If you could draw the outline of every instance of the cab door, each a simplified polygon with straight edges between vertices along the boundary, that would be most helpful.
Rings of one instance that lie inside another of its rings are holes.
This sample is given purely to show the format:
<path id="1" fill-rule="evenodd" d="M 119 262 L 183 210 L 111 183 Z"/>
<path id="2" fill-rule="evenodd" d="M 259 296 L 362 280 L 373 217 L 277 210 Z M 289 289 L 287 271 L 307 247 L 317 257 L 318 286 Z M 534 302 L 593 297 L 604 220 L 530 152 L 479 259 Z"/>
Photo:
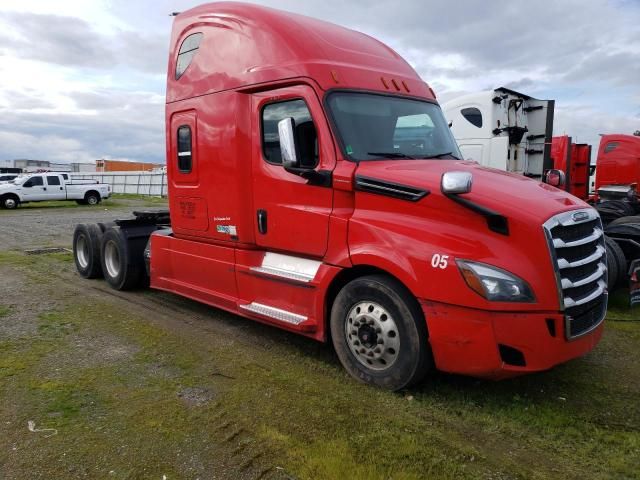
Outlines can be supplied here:
<path id="1" fill-rule="evenodd" d="M 66 199 L 66 193 L 64 185 L 62 185 L 62 177 L 58 175 L 46 175 L 46 181 L 47 185 L 46 190 L 47 200 L 62 200 Z"/>
<path id="2" fill-rule="evenodd" d="M 39 175 L 31 177 L 22 184 L 21 191 L 24 201 L 38 201 L 47 200 L 47 196 L 46 185 L 44 184 L 43 177 Z"/>
<path id="3" fill-rule="evenodd" d="M 331 135 L 320 102 L 313 89 L 308 86 L 298 85 L 253 95 L 252 103 L 253 133 L 253 153 L 252 157 L 254 213 L 254 231 L 257 244 L 267 250 L 274 250 L 321 258 L 327 250 L 329 218 L 332 212 L 333 194 L 331 183 L 331 173 L 337 163 Z M 326 182 L 311 181 L 283 169 L 279 142 L 278 121 L 293 117 L 301 151 L 305 152 L 304 166 L 312 168 L 320 174 L 318 178 L 327 178 Z"/>

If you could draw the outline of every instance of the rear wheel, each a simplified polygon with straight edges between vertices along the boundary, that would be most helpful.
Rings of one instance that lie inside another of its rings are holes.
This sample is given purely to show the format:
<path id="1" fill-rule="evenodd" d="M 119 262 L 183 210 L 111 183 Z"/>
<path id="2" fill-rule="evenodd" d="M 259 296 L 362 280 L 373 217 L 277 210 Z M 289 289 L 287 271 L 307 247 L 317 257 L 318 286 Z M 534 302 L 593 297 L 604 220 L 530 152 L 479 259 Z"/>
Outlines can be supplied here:
<path id="1" fill-rule="evenodd" d="M 90 225 L 80 224 L 75 228 L 73 239 L 73 251 L 75 264 L 80 275 L 85 278 L 97 278 L 102 276 L 102 268 L 100 258 L 100 241 L 103 234 L 95 224 Z"/>
<path id="2" fill-rule="evenodd" d="M 85 205 L 87 204 L 86 200 L 82 199 L 84 200 L 76 200 L 76 203 L 79 205 Z"/>
<path id="3" fill-rule="evenodd" d="M 399 390 L 419 382 L 432 367 L 432 359 L 427 337 L 426 324 L 417 301 L 398 281 L 384 275 L 372 275 L 353 280 L 342 289 L 337 296 L 332 307 L 330 325 L 333 344 L 341 363 L 352 376 L 363 382 L 391 390 Z"/>
<path id="4" fill-rule="evenodd" d="M 100 195 L 96 192 L 88 192 L 85 196 L 84 200 L 87 204 L 92 206 L 96 205 L 101 202 L 100 201 Z"/>
<path id="5" fill-rule="evenodd" d="M 142 252 L 137 248 L 133 248 L 119 227 L 111 227 L 104 232 L 101 244 L 101 253 L 102 267 L 105 280 L 109 283 L 111 287 L 117 290 L 129 290 L 142 286 L 146 277 L 144 270 L 144 262 Z"/>

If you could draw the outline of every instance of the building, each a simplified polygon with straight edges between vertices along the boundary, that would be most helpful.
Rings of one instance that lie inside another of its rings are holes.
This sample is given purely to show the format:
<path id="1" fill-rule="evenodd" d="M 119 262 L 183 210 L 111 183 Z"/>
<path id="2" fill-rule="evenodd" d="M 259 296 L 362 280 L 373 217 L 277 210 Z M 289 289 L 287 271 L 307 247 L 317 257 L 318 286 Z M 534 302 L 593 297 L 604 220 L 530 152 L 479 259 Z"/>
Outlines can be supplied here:
<path id="1" fill-rule="evenodd" d="M 101 160 L 96 160 L 96 171 L 99 172 L 126 171 L 151 171 L 155 169 L 164 167 L 164 164 L 157 164 L 141 162 L 136 162 L 116 160 L 99 159 Z"/>
<path id="2" fill-rule="evenodd" d="M 96 168 L 95 164 L 74 162 L 70 163 L 59 163 L 42 160 L 26 159 L 16 159 L 12 160 L 0 160 L 0 168 L 11 169 L 19 169 L 23 172 L 29 173 L 33 172 L 44 171 L 71 172 L 95 172 Z"/>

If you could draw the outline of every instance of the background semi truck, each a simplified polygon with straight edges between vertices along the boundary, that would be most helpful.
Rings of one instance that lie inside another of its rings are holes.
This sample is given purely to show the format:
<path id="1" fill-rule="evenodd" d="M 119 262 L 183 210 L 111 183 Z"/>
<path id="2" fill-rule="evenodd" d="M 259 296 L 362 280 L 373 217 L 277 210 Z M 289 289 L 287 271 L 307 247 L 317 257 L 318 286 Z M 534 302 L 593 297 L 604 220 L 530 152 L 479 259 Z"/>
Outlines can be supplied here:
<path id="1" fill-rule="evenodd" d="M 90 279 L 103 276 L 112 287 L 123 290 L 148 285 L 321 341 L 331 341 L 346 371 L 361 381 L 395 390 L 414 384 L 433 369 L 496 379 L 547 369 L 592 350 L 601 337 L 607 302 L 605 249 L 598 212 L 570 194 L 522 176 L 489 169 L 463 159 L 431 89 L 397 53 L 372 37 L 318 20 L 258 6 L 233 3 L 214 3 L 195 8 L 175 16 L 168 65 L 166 111 L 167 170 L 169 182 L 169 212 L 134 212 L 134 217 L 109 224 L 79 225 L 74 232 L 74 255 L 79 274 Z M 534 161 L 522 163 L 513 151 L 515 163 L 528 172 Z"/>
<path id="2" fill-rule="evenodd" d="M 640 265 L 636 260 L 640 259 L 640 221 L 636 187 L 640 179 L 640 137 L 628 135 L 602 135 L 595 167 L 591 164 L 591 145 L 574 143 L 569 135 L 552 137 L 555 101 L 538 99 L 523 93 L 502 87 L 497 89 L 465 95 L 452 100 L 443 105 L 443 110 L 465 159 L 474 160 L 483 165 L 545 181 L 546 174 L 558 172 L 556 186 L 589 203 L 598 210 L 605 225 L 605 242 L 609 267 L 607 280 L 610 291 L 619 286 L 628 286 L 630 278 L 633 285 L 637 284 L 635 272 Z M 590 179 L 595 171 L 596 178 L 596 191 L 589 191 Z M 631 298 L 636 298 L 632 287 Z"/>

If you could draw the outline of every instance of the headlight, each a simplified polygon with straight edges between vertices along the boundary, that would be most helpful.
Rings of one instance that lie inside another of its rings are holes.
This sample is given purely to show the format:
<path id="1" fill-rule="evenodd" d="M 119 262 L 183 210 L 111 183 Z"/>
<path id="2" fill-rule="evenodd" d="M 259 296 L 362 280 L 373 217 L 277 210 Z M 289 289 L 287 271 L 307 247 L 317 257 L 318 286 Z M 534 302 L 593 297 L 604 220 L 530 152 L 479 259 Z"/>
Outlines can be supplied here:
<path id="1" fill-rule="evenodd" d="M 457 264 L 467 285 L 474 291 L 490 301 L 515 302 L 535 302 L 535 298 L 531 289 L 525 281 L 506 271 L 493 266 L 482 263 L 461 260 L 457 260 Z"/>

